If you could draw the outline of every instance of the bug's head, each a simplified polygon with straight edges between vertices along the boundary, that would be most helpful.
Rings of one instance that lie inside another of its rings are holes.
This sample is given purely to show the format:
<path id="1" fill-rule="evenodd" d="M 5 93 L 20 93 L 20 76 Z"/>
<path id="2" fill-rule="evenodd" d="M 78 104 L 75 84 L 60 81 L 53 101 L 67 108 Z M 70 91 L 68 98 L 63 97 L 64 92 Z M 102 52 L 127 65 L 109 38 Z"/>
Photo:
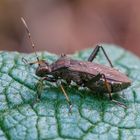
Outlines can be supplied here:
<path id="1" fill-rule="evenodd" d="M 51 70 L 51 68 L 49 64 L 47 64 L 49 63 L 43 60 L 41 60 L 40 62 L 39 60 L 38 66 L 36 70 L 36 75 L 40 77 L 44 77 L 49 74 L 50 74 Z"/>

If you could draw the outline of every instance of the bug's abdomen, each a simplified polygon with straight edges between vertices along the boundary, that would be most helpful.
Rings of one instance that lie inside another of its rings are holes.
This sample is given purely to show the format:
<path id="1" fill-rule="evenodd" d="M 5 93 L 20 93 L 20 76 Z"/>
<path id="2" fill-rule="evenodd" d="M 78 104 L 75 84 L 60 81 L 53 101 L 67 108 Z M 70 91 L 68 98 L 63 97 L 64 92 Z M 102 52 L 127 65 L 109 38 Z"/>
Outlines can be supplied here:
<path id="1" fill-rule="evenodd" d="M 86 83 L 86 87 L 87 87 L 93 91 L 95 92 L 104 93 L 108 93 L 109 92 L 107 88 L 106 87 L 104 80 L 101 79 L 96 82 L 91 83 L 87 85 Z M 122 90 L 130 86 L 130 83 L 115 82 L 114 82 L 107 80 L 109 87 L 110 85 L 111 92 L 117 92 Z"/>
<path id="2" fill-rule="evenodd" d="M 113 83 L 109 84 L 111 85 L 112 92 L 117 92 L 122 90 L 130 86 L 131 85 L 128 81 L 128 83 L 122 83 L 124 82 L 120 83 L 119 82 L 117 83 Z"/>

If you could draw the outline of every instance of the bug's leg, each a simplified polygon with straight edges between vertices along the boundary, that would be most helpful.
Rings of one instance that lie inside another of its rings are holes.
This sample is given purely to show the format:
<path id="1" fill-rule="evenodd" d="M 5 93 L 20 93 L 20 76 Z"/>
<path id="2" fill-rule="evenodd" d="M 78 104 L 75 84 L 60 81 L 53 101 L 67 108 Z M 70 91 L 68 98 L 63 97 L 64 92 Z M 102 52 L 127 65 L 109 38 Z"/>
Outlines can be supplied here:
<path id="1" fill-rule="evenodd" d="M 30 62 L 27 63 L 28 65 L 39 64 L 43 62 L 43 60 L 38 60 L 40 61 Z"/>
<path id="2" fill-rule="evenodd" d="M 70 100 L 62 84 L 61 82 L 60 87 L 63 93 L 66 98 L 67 101 L 69 105 L 69 111 L 71 114 L 72 105 Z M 47 77 L 43 77 L 42 79 L 41 77 L 41 81 L 47 80 L 48 81 L 52 82 L 56 82 L 58 81 L 54 78 Z"/>
<path id="3" fill-rule="evenodd" d="M 113 67 L 113 66 L 108 56 L 107 55 L 107 54 L 102 46 L 98 45 L 97 45 L 91 54 L 88 59 L 88 61 L 92 62 L 97 55 L 100 49 L 102 49 L 103 52 L 111 67 Z"/>
<path id="4" fill-rule="evenodd" d="M 69 105 L 69 111 L 71 114 L 72 105 L 70 100 L 62 84 L 60 84 L 60 87 L 63 93 L 66 98 L 67 101 Z"/>
<path id="5" fill-rule="evenodd" d="M 46 80 L 52 82 L 56 82 L 58 81 L 54 78 L 46 76 L 46 77 L 41 78 L 41 80 L 44 80 L 42 81 Z"/>
<path id="6" fill-rule="evenodd" d="M 108 91 L 109 95 L 109 99 L 113 102 L 119 105 L 120 106 L 124 107 L 122 108 L 127 108 L 127 106 L 120 102 L 113 99 L 111 93 L 111 89 L 108 83 L 104 74 L 102 74 L 102 78 L 103 77 L 105 81 L 105 85 Z"/>
<path id="7" fill-rule="evenodd" d="M 96 82 L 96 81 L 101 80 L 99 79 L 103 76 L 99 73 L 98 74 L 88 81 L 84 84 L 86 86 Z"/>
<path id="8" fill-rule="evenodd" d="M 104 74 L 99 74 L 101 73 L 98 74 L 90 80 L 89 81 L 85 83 L 85 86 L 93 83 L 99 80 L 101 79 L 99 78 L 103 78 L 105 82 L 104 82 L 107 89 L 108 90 L 109 98 L 111 101 L 119 105 L 120 106 L 124 107 L 122 108 L 127 108 L 124 104 L 120 102 L 113 99 L 111 93 L 111 89 L 108 83 Z"/>
<path id="9" fill-rule="evenodd" d="M 22 60 L 25 64 L 29 65 L 38 64 L 45 63 L 45 60 L 41 60 L 32 62 L 28 62 L 28 60 L 23 57 Z"/>
<path id="10" fill-rule="evenodd" d="M 37 101 L 39 99 L 40 101 L 41 97 L 41 94 L 40 94 L 42 90 L 43 84 L 44 86 L 43 81 L 47 80 L 45 81 L 56 82 L 57 82 L 57 80 L 53 78 L 51 78 L 47 76 L 42 78 L 41 78 L 37 84 Z"/>

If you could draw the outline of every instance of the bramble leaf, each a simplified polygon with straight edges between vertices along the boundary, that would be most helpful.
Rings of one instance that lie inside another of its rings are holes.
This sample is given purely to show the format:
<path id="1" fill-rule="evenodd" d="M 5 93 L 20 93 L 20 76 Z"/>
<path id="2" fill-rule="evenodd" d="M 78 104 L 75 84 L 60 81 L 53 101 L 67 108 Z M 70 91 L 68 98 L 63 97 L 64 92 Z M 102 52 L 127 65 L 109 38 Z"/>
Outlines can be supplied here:
<path id="1" fill-rule="evenodd" d="M 106 94 L 100 95 L 94 91 L 89 91 L 86 89 L 78 89 L 74 86 L 66 86 L 65 88 L 73 104 L 72 114 L 69 114 L 68 109 L 69 109 L 66 100 L 59 87 L 55 83 L 46 82 L 38 89 L 39 77 L 35 76 L 35 72 L 37 65 L 31 66 L 26 65 L 22 60 L 22 56 L 30 62 L 36 61 L 35 54 L 25 54 L 14 52 L 0 52 L 0 140 L 65 140 L 63 139 L 70 140 L 116 140 L 139 139 L 140 137 L 140 74 L 140 59 L 134 55 L 121 48 L 111 45 L 104 44 L 103 46 L 112 62 L 115 67 L 129 76 L 132 81 L 132 86 L 121 92 L 113 94 L 113 98 L 124 103 L 128 106 L 128 110 L 110 102 Z M 92 50 L 92 48 L 73 54 L 72 58 L 83 60 L 87 60 Z M 44 59 L 52 63 L 58 58 L 58 56 L 45 52 L 38 53 L 40 59 Z M 107 61 L 101 51 L 94 62 L 108 65 Z M 40 101 L 36 101 L 37 94 L 41 95 Z"/>

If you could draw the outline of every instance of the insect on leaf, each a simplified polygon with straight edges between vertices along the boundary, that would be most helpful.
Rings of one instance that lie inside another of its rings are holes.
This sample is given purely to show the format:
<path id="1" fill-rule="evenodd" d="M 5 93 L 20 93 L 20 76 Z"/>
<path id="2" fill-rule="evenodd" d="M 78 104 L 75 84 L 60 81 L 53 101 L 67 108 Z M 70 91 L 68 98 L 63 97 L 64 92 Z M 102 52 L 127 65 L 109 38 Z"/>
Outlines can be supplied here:
<path id="1" fill-rule="evenodd" d="M 125 109 L 109 101 L 108 97 L 99 94 L 94 91 L 90 91 L 86 89 L 78 89 L 74 86 L 68 87 L 67 85 L 65 88 L 73 104 L 72 114 L 69 114 L 68 105 L 60 89 L 54 84 L 46 81 L 42 89 L 37 90 L 37 85 L 40 77 L 35 76 L 35 70 L 37 65 L 31 67 L 22 63 L 22 57 L 25 57 L 29 61 L 37 60 L 34 54 L 22 54 L 14 52 L 0 52 L 0 66 L 1 64 L 0 74 L 0 139 L 7 140 L 39 140 L 48 139 L 61 140 L 66 139 L 77 140 L 81 139 L 86 140 L 98 140 L 102 139 L 106 140 L 110 139 L 115 140 L 137 139 L 140 138 L 140 128 L 139 130 L 140 122 L 140 86 L 140 59 L 127 51 L 113 45 L 103 45 L 114 66 L 128 76 L 132 81 L 132 86 L 122 92 L 113 94 L 113 98 L 126 104 L 129 109 Z M 73 54 L 74 59 L 86 60 L 91 52 L 93 48 Z M 50 63 L 56 60 L 58 56 L 46 52 L 38 53 L 39 59 L 47 59 Z M 102 64 L 108 64 L 101 52 L 95 61 Z M 37 96 L 39 90 L 42 100 L 34 102 Z"/>

